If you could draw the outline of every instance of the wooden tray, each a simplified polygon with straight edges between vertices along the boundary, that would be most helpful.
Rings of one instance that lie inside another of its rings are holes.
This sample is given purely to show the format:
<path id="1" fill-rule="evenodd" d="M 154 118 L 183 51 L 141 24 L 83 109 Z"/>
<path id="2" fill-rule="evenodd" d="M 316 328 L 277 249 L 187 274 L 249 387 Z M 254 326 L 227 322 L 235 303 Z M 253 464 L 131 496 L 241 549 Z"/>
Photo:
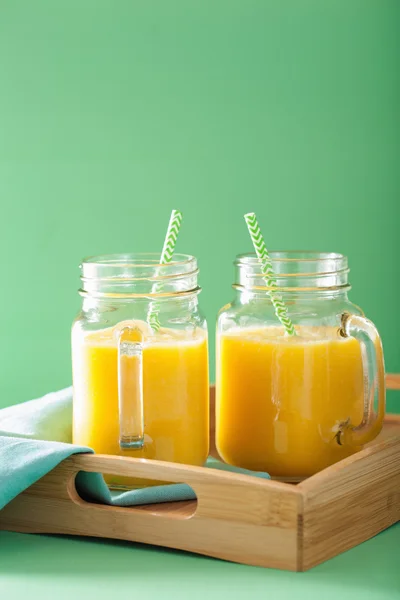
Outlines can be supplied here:
<path id="1" fill-rule="evenodd" d="M 113 538 L 170 547 L 246 564 L 298 571 L 304 571 L 368 539 L 400 520 L 400 415 L 387 415 L 382 433 L 368 448 L 296 485 L 214 470 L 169 463 L 103 455 L 77 455 L 66 460 L 6 506 L 0 513 L 0 529 L 28 533 L 48 533 Z M 135 507 L 114 507 L 89 503 L 81 499 L 75 488 L 75 476 L 80 470 L 174 482 L 186 482 L 196 491 L 197 500 Z M 387 377 L 388 389 L 400 389 L 400 375 Z M 211 440 L 215 439 L 211 424 Z"/>

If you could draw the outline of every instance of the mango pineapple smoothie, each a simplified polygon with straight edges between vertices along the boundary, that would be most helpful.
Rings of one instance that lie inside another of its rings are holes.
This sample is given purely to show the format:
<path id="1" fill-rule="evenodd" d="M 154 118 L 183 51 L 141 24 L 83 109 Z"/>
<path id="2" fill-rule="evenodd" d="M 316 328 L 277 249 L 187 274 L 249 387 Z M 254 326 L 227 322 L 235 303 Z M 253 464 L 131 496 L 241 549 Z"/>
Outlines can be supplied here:
<path id="1" fill-rule="evenodd" d="M 249 469 L 269 472 L 272 476 L 301 478 L 311 475 L 360 449 L 355 446 L 339 446 L 335 437 L 340 423 L 348 420 L 356 426 L 363 419 L 364 382 L 361 347 L 355 338 L 341 338 L 335 328 L 314 327 L 300 328 L 296 337 L 285 336 L 282 327 L 267 327 L 258 329 L 235 329 L 220 335 L 218 340 L 216 416 L 216 442 L 219 453 L 227 463 Z"/>
<path id="2" fill-rule="evenodd" d="M 93 332 L 82 332 L 78 326 L 74 328 L 72 338 L 74 384 L 73 443 L 91 447 L 98 453 L 156 459 L 202 466 L 208 456 L 209 428 L 208 354 L 206 333 L 199 329 L 195 333 L 161 330 L 154 336 L 143 343 L 143 398 L 145 437 L 144 447 L 132 450 L 121 450 L 119 443 L 118 380 L 118 359 L 117 338 L 122 325 L 126 326 L 129 321 L 114 327 Z M 123 357 L 123 369 L 129 368 L 126 361 L 137 361 L 136 357 Z M 122 484 L 119 478 L 108 478 L 108 483 Z M 124 484 L 137 484 L 124 480 Z"/>

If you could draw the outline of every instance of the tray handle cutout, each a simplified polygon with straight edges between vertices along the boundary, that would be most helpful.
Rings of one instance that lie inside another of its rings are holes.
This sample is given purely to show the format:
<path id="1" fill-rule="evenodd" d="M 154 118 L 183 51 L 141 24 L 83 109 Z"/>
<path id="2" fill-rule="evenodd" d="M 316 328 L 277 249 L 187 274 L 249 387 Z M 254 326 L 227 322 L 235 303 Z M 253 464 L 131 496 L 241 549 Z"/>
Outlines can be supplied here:
<path id="1" fill-rule="evenodd" d="M 196 467 L 159 461 L 105 455 L 83 454 L 68 458 L 69 468 L 69 475 L 66 480 L 68 497 L 74 504 L 79 506 L 105 509 L 110 511 L 145 512 L 172 518 L 179 518 L 179 510 L 173 510 L 172 504 L 180 505 L 181 502 L 167 502 L 167 509 L 163 510 L 162 503 L 143 506 L 129 506 L 125 507 L 93 503 L 83 499 L 76 490 L 75 481 L 77 474 L 81 471 L 92 473 L 104 473 L 115 476 L 144 479 L 168 483 L 184 483 L 191 487 L 198 500 L 183 501 L 182 508 L 182 518 L 216 517 L 220 511 L 231 513 L 239 520 L 263 522 L 268 511 L 268 498 L 280 496 L 283 492 L 297 495 L 296 490 L 288 484 L 263 479 L 250 475 L 246 475 L 210 468 Z M 261 507 L 258 513 L 249 514 L 248 507 L 249 498 Z M 221 497 L 225 497 L 225 502 L 221 504 Z M 187 507 L 190 501 L 191 510 Z"/>

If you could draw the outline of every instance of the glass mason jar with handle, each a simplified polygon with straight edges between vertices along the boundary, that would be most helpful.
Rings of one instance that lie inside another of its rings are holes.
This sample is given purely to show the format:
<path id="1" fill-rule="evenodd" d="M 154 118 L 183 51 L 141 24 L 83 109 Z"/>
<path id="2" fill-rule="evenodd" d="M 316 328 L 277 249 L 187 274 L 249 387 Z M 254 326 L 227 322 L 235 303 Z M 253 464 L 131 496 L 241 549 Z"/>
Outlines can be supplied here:
<path id="1" fill-rule="evenodd" d="M 216 443 L 220 455 L 227 463 L 249 469 L 266 471 L 276 478 L 300 480 L 359 450 L 377 436 L 382 426 L 385 406 L 384 364 L 381 340 L 375 327 L 348 298 L 348 261 L 344 255 L 330 253 L 295 252 L 270 252 L 279 292 L 287 306 L 290 317 L 295 326 L 296 336 L 288 336 L 276 317 L 258 259 L 252 254 L 238 256 L 236 262 L 235 299 L 220 311 L 217 324 Z"/>
<path id="2" fill-rule="evenodd" d="M 146 458 L 198 465 L 202 465 L 208 456 L 209 430 L 208 355 L 206 322 L 199 309 L 198 298 L 199 293 L 197 260 L 192 256 L 175 254 L 172 263 L 159 264 L 158 257 L 152 254 L 101 255 L 84 260 L 81 266 L 82 287 L 80 293 L 83 299 L 82 308 L 73 325 L 72 334 L 73 388 L 73 443 L 91 447 L 98 453 Z M 119 478 L 108 477 L 107 481 L 114 487 L 123 486 Z M 128 482 L 130 488 L 139 482 Z"/>

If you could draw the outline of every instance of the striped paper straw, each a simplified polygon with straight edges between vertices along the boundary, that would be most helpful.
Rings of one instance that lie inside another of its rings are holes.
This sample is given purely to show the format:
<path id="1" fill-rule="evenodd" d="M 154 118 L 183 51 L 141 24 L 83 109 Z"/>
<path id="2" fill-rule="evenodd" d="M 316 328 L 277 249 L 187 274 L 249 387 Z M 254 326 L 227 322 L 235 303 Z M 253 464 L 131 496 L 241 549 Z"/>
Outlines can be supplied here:
<path id="1" fill-rule="evenodd" d="M 169 223 L 160 258 L 160 264 L 167 264 L 171 262 L 177 239 L 182 220 L 182 213 L 177 210 L 172 210 Z M 160 329 L 160 324 L 158 316 L 158 310 L 156 304 L 152 302 L 147 318 L 149 324 L 153 331 L 156 332 Z M 153 294 L 157 288 L 157 283 L 152 289 Z"/>
<path id="2" fill-rule="evenodd" d="M 257 257 L 261 264 L 261 269 L 268 287 L 273 288 L 268 293 L 275 310 L 276 315 L 285 329 L 287 334 L 291 336 L 296 335 L 293 324 L 288 314 L 287 308 L 280 294 L 276 291 L 277 283 L 271 260 L 266 247 L 255 213 L 249 213 L 244 216 L 248 229 Z"/>

